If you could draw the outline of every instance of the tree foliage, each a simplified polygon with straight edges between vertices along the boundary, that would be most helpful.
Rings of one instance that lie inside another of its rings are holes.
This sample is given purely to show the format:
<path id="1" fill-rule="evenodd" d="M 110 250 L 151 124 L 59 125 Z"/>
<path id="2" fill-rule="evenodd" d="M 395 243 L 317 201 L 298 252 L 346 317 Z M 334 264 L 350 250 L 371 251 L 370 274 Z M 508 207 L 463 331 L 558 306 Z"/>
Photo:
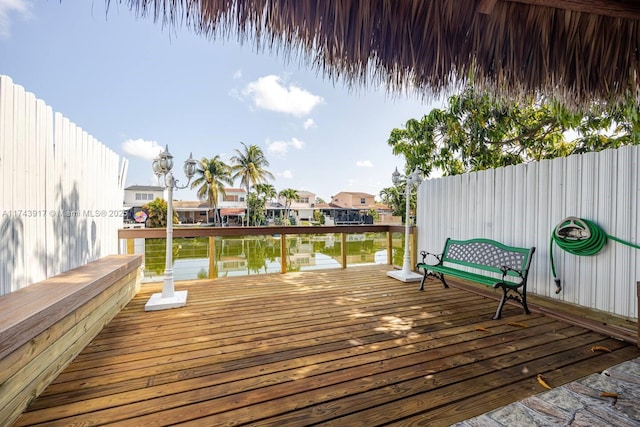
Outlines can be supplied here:
<path id="1" fill-rule="evenodd" d="M 381 201 L 391 209 L 394 216 L 401 216 L 403 223 L 406 219 L 406 180 L 404 177 L 399 184 L 391 187 L 383 188 L 380 193 Z M 417 197 L 417 192 L 413 190 L 410 197 L 410 212 L 416 213 Z"/>
<path id="2" fill-rule="evenodd" d="M 144 205 L 142 208 L 144 210 L 148 213 L 148 216 L 145 227 L 149 228 L 161 228 L 167 226 L 167 217 L 168 205 L 166 201 L 157 197 L 156 199 Z M 173 224 L 177 223 L 179 220 L 178 216 L 175 210 L 173 212 Z"/>
<path id="3" fill-rule="evenodd" d="M 278 193 L 278 196 L 284 199 L 285 203 L 284 202 L 285 208 L 285 222 L 289 220 L 290 214 L 290 209 L 293 201 L 297 200 L 299 196 L 297 190 L 290 188 L 282 190 Z"/>
<path id="4" fill-rule="evenodd" d="M 388 141 L 395 155 L 404 155 L 407 161 L 407 172 L 418 166 L 427 177 L 436 169 L 445 175 L 450 175 L 587 152 L 619 147 L 623 145 L 640 143 L 640 109 L 631 99 L 624 105 L 607 108 L 595 104 L 592 111 L 574 112 L 554 100 L 532 99 L 527 102 L 509 102 L 495 99 L 488 94 L 480 94 L 470 88 L 450 98 L 446 109 L 433 109 L 421 119 L 409 119 L 404 128 L 392 130 Z"/>
<path id="5" fill-rule="evenodd" d="M 255 185 L 256 196 L 259 201 L 255 202 L 260 204 L 260 206 L 256 206 L 256 209 L 261 209 L 261 215 L 255 215 L 253 224 L 258 225 L 266 223 L 266 216 L 267 202 L 271 200 L 277 196 L 277 192 L 275 188 L 272 184 L 264 183 L 260 183 Z M 250 209 L 255 209 L 252 205 Z"/>
<path id="6" fill-rule="evenodd" d="M 231 170 L 233 175 L 233 179 L 240 178 L 240 185 L 245 187 L 248 191 L 251 186 L 261 182 L 266 182 L 267 178 L 274 179 L 274 176 L 265 168 L 269 166 L 269 163 L 261 148 L 256 145 L 247 146 L 244 142 L 240 142 L 245 149 L 241 150 L 235 149 L 236 154 L 231 159 L 233 163 Z"/>
<path id="7" fill-rule="evenodd" d="M 267 170 L 269 163 L 261 148 L 256 145 L 247 146 L 245 143 L 241 142 L 244 150 L 235 149 L 236 154 L 230 159 L 233 163 L 231 167 L 232 179 L 240 178 L 240 185 L 245 188 L 248 196 L 250 192 L 251 187 L 259 183 L 267 182 L 267 179 L 275 179 L 272 173 Z M 250 213 L 250 207 L 248 206 L 247 218 L 251 218 Z"/>
<path id="8" fill-rule="evenodd" d="M 405 208 L 405 199 L 404 194 L 405 192 L 404 187 L 396 186 L 390 186 L 392 187 L 383 188 L 380 193 L 382 203 L 386 205 L 391 209 L 394 216 L 400 216 L 404 218 Z"/>
<path id="9" fill-rule="evenodd" d="M 249 212 L 248 223 L 250 225 L 257 226 L 266 224 L 266 210 L 265 203 L 264 199 L 259 196 L 256 192 L 252 192 L 248 194 L 246 201 L 248 212 Z"/>
<path id="10" fill-rule="evenodd" d="M 255 186 L 255 190 L 259 197 L 263 199 L 265 203 L 270 200 L 277 196 L 277 192 L 275 188 L 272 184 L 264 183 L 260 183 Z"/>
<path id="11" fill-rule="evenodd" d="M 507 102 L 468 88 L 460 94 L 450 97 L 446 109 L 434 109 L 420 119 L 409 119 L 403 128 L 392 129 L 388 141 L 395 155 L 404 155 L 406 162 L 406 173 L 418 167 L 427 178 L 436 170 L 446 176 L 539 160 L 554 158 L 640 143 L 640 108 L 631 96 L 625 104 L 610 107 L 594 104 L 591 111 L 576 112 L 555 101 L 541 98 L 517 102 Z M 405 208 L 404 181 L 397 186 L 385 188 L 380 193 L 383 202 L 392 208 L 395 215 L 404 215 Z"/>
<path id="12" fill-rule="evenodd" d="M 232 185 L 231 170 L 229 166 L 221 160 L 219 154 L 214 157 L 209 159 L 205 158 L 200 159 L 196 169 L 195 179 L 191 184 L 191 188 L 197 188 L 197 195 L 200 200 L 206 200 L 214 214 L 213 221 L 215 225 L 220 223 L 219 213 L 217 209 L 220 194 L 225 195 L 225 184 Z"/>

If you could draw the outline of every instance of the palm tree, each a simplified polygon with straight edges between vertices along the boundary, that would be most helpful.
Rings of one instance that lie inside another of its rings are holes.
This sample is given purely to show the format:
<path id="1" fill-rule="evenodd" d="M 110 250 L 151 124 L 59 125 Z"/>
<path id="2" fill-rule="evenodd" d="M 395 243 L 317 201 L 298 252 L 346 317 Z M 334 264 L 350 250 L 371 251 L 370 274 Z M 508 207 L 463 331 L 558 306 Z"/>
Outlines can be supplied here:
<path id="1" fill-rule="evenodd" d="M 244 149 L 243 151 L 236 149 L 236 155 L 230 159 L 234 163 L 231 167 L 232 179 L 240 178 L 240 185 L 245 187 L 248 196 L 252 185 L 255 185 L 267 181 L 267 178 L 275 179 L 273 175 L 265 168 L 270 165 L 261 148 L 256 145 L 247 146 L 245 143 L 241 142 Z M 249 211 L 249 207 L 247 204 L 247 218 L 250 218 Z"/>
<path id="2" fill-rule="evenodd" d="M 217 209 L 218 203 L 218 194 L 225 195 L 225 184 L 231 185 L 232 183 L 230 167 L 220 159 L 219 154 L 214 157 L 209 159 L 203 157 L 200 161 L 196 170 L 196 178 L 191 184 L 192 189 L 199 186 L 197 194 L 200 200 L 206 200 L 213 211 L 213 220 L 215 224 L 219 224 L 219 217 Z"/>
<path id="3" fill-rule="evenodd" d="M 398 186 L 394 186 L 385 188 L 380 191 L 380 196 L 383 204 L 384 204 L 391 208 L 393 215 L 402 216 L 404 219 L 405 203 L 405 197 L 403 189 Z"/>
<path id="4" fill-rule="evenodd" d="M 288 220 L 289 218 L 290 213 L 289 213 L 291 205 L 293 201 L 298 199 L 298 194 L 296 190 L 294 189 L 289 188 L 281 191 L 280 190 L 279 196 L 285 199 L 285 219 Z"/>
<path id="5" fill-rule="evenodd" d="M 264 183 L 260 183 L 255 186 L 255 189 L 259 197 L 261 196 L 265 207 L 265 219 L 266 217 L 266 211 L 267 201 L 272 199 L 278 195 L 275 188 L 272 184 Z"/>

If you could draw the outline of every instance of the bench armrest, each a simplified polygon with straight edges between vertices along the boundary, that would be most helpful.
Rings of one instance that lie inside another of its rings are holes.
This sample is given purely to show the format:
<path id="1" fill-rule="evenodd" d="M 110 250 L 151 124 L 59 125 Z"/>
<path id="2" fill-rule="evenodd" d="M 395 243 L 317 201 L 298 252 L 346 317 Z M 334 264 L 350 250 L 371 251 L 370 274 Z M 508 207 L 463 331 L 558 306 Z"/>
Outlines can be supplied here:
<path id="1" fill-rule="evenodd" d="M 421 263 L 426 263 L 426 257 L 430 255 L 436 258 L 438 262 L 438 264 L 441 264 L 442 262 L 442 254 L 437 254 L 431 253 L 424 251 L 422 251 L 420 252 L 422 259 Z"/>
<path id="2" fill-rule="evenodd" d="M 508 271 L 512 271 L 518 274 L 519 277 L 523 280 L 524 280 L 524 277 L 521 271 L 516 269 L 511 268 L 507 266 L 501 266 L 500 269 L 501 270 L 503 274 L 502 277 L 503 282 L 506 276 L 507 272 Z"/>

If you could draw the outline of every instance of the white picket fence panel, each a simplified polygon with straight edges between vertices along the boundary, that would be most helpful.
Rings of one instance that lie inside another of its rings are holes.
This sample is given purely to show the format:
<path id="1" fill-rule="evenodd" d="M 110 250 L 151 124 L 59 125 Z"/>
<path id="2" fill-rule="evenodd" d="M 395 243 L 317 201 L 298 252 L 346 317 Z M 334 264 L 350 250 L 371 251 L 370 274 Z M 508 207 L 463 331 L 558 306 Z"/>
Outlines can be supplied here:
<path id="1" fill-rule="evenodd" d="M 76 125 L 19 85 L 13 83 L 10 77 L 0 75 L 0 176 L 2 188 L 0 197 L 0 296 L 107 255 L 118 253 L 117 229 L 122 227 L 123 187 L 127 162 Z"/>
<path id="2" fill-rule="evenodd" d="M 493 239 L 513 246 L 536 247 L 528 284 L 528 292 L 631 318 L 638 318 L 636 284 L 640 279 L 640 251 L 610 240 L 599 254 L 587 257 L 576 256 L 561 250 L 554 243 L 553 250 L 556 271 L 563 284 L 563 290 L 556 296 L 550 261 L 550 243 L 552 230 L 565 218 L 571 216 L 588 219 L 596 223 L 608 234 L 638 245 L 639 193 L 640 146 L 629 146 L 616 149 L 459 175 L 426 180 L 419 186 L 417 215 L 418 237 L 418 249 L 437 253 L 442 251 L 446 238 L 467 239 L 480 237 Z"/>

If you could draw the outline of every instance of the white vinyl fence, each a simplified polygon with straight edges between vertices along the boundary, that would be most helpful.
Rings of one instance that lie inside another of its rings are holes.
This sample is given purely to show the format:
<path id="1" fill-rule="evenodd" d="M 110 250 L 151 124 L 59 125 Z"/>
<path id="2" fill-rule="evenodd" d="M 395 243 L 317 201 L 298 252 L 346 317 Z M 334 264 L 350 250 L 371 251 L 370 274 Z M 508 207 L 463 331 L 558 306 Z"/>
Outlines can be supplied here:
<path id="1" fill-rule="evenodd" d="M 77 126 L 20 86 L 13 83 L 9 77 L 0 75 L 0 204 L 0 296 L 107 255 L 118 253 L 117 229 L 122 226 L 123 186 L 126 170 L 126 161 Z"/>
<path id="2" fill-rule="evenodd" d="M 591 256 L 577 256 L 561 250 L 554 243 L 553 250 L 557 276 L 562 280 L 563 290 L 556 296 L 550 261 L 550 243 L 553 230 L 566 217 L 573 216 L 590 220 L 602 228 L 607 234 L 638 245 L 639 198 L 640 145 L 592 153 L 442 178 L 425 180 L 419 187 L 417 216 L 418 236 L 418 249 L 434 253 L 441 253 L 447 236 L 455 239 L 490 238 L 511 246 L 536 247 L 528 284 L 528 292 L 632 318 L 638 317 L 636 283 L 640 278 L 640 250 L 610 240 L 598 254 Z"/>

